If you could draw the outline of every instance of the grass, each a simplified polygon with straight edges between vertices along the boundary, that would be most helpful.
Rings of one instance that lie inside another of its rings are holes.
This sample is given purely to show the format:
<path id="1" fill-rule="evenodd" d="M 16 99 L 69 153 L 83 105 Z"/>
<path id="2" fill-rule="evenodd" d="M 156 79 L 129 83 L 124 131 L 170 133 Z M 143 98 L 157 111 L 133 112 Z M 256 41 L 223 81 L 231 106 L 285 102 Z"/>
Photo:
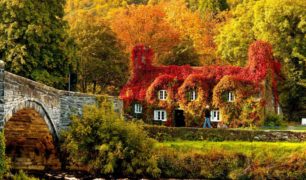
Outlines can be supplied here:
<path id="1" fill-rule="evenodd" d="M 306 132 L 306 126 L 295 126 L 291 128 L 287 128 L 289 129 L 287 130 L 294 131 Z"/>
<path id="2" fill-rule="evenodd" d="M 260 128 L 257 130 L 282 130 L 286 131 L 301 132 L 306 132 L 306 126 L 305 126 L 299 125 L 301 126 L 290 126 L 275 128 L 266 128 L 262 127 L 264 128 Z"/>
<path id="3" fill-rule="evenodd" d="M 232 141 L 217 142 L 203 141 L 176 141 L 174 142 L 166 142 L 158 143 L 156 147 L 168 147 L 176 149 L 185 152 L 194 150 L 197 151 L 210 151 L 214 150 L 221 151 L 228 151 L 238 153 L 242 153 L 248 156 L 252 155 L 259 156 L 265 156 L 270 155 L 277 156 L 281 157 L 288 156 L 293 153 L 299 153 L 306 152 L 306 142 L 301 143 L 279 142 L 254 142 Z"/>

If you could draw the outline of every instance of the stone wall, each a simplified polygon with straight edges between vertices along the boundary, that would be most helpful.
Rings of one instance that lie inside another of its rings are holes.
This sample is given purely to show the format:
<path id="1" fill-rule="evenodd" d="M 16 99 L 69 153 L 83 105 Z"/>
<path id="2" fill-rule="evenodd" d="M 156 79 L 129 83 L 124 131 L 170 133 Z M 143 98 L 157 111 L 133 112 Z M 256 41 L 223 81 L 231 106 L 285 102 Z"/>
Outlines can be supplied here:
<path id="1" fill-rule="evenodd" d="M 290 142 L 306 142 L 306 132 L 279 131 L 269 130 L 241 130 L 212 128 L 213 129 L 195 128 L 173 128 L 161 126 L 145 126 L 145 130 L 148 132 L 149 136 L 160 141 L 174 141 L 178 140 L 207 141 L 250 141 L 250 142 L 254 141 L 277 142 L 283 141 Z"/>

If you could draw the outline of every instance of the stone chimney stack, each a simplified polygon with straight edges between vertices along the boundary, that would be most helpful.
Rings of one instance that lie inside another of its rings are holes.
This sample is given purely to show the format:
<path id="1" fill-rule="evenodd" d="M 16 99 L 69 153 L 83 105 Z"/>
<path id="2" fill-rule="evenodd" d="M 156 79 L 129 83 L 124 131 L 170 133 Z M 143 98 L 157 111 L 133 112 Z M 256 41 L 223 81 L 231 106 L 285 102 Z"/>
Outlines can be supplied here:
<path id="1" fill-rule="evenodd" d="M 138 71 L 139 70 L 148 68 L 152 66 L 153 55 L 153 51 L 152 49 L 147 47 L 143 45 L 138 45 L 134 47 L 132 53 L 132 63 L 134 71 Z"/>

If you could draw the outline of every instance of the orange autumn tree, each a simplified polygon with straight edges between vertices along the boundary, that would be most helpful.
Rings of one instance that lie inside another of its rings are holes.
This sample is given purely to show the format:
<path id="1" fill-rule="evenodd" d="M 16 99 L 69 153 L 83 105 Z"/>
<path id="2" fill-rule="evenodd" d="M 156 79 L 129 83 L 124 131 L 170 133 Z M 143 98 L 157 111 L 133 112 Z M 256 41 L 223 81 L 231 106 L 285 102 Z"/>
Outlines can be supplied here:
<path id="1" fill-rule="evenodd" d="M 194 12 L 186 6 L 185 0 L 170 0 L 165 2 L 160 3 L 164 10 L 167 16 L 167 20 L 179 31 L 182 39 L 182 40 L 191 39 L 193 43 L 193 46 L 198 54 L 200 59 L 201 64 L 205 65 L 216 64 L 220 64 L 216 54 L 216 46 L 214 42 L 214 36 L 216 35 L 217 31 L 218 24 L 222 22 L 222 15 L 216 15 L 216 17 L 211 17 L 210 13 L 202 14 L 198 11 Z M 205 17 L 206 18 L 201 18 L 201 15 Z"/>
<path id="2" fill-rule="evenodd" d="M 161 57 L 165 55 L 170 53 L 171 49 L 175 46 L 179 44 L 180 40 L 180 35 L 178 31 L 166 20 L 166 15 L 163 11 L 160 5 L 132 5 L 125 8 L 120 8 L 110 13 L 109 18 L 110 26 L 112 30 L 116 33 L 118 39 L 120 39 L 123 45 L 125 45 L 127 52 L 131 52 L 133 47 L 138 44 L 143 44 L 154 49 L 156 53 L 154 62 L 158 64 L 157 60 Z"/>

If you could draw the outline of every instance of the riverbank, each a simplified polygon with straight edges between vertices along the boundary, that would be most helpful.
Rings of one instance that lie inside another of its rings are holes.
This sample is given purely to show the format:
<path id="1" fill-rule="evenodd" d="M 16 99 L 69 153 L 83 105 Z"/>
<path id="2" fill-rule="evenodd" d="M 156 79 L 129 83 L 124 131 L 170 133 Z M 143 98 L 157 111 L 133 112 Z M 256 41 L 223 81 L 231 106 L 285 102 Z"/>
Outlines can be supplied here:
<path id="1" fill-rule="evenodd" d="M 306 179 L 306 142 L 301 143 L 283 142 L 256 142 L 234 141 L 215 142 L 205 141 L 174 141 L 172 142 L 161 142 L 156 144 L 156 153 L 158 161 L 158 166 L 161 170 L 161 177 L 166 178 L 188 178 L 195 179 L 202 178 L 225 179 Z"/>
<path id="2" fill-rule="evenodd" d="M 161 171 L 160 178 L 216 178 L 237 179 L 241 178 L 248 179 L 258 178 L 267 179 L 306 179 L 306 142 L 257 142 L 235 141 L 212 142 L 208 141 L 166 141 L 156 143 L 154 149 L 154 156 L 156 156 L 158 167 Z M 83 179 L 105 179 L 114 178 L 118 179 L 118 177 L 112 177 L 108 176 L 100 177 L 96 177 L 84 171 L 48 171 L 44 172 L 32 171 L 28 174 L 43 179 L 64 179 L 68 180 Z"/>

